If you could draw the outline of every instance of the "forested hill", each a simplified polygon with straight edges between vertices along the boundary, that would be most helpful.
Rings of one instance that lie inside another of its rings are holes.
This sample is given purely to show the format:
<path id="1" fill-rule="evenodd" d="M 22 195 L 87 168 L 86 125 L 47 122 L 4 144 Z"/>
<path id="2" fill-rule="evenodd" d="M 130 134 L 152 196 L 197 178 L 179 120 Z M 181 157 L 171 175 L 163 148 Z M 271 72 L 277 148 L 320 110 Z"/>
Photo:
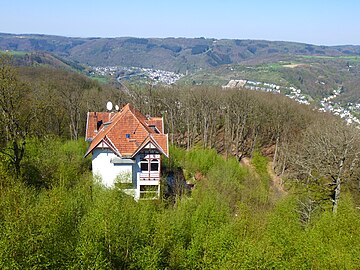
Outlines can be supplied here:
<path id="1" fill-rule="evenodd" d="M 0 187 L 0 269 L 300 269 L 358 269 L 360 264 L 360 211 L 360 136 L 357 128 L 332 115 L 320 112 L 281 95 L 242 89 L 224 89 L 215 86 L 179 85 L 171 87 L 133 85 L 126 91 L 90 79 L 78 72 L 46 65 L 13 66 L 11 56 L 0 55 Z M 162 159 L 163 193 L 160 199 L 135 201 L 122 192 L 121 186 L 111 189 L 103 188 L 90 172 L 91 158 L 83 158 L 87 146 L 84 137 L 86 115 L 87 111 L 102 111 L 109 100 L 120 105 L 131 103 L 144 114 L 164 117 L 164 129 L 171 143 L 169 159 Z M 195 187 L 190 191 L 184 184 L 185 180 Z M 167 185 L 167 174 L 173 181 Z"/>
<path id="2" fill-rule="evenodd" d="M 319 46 L 308 44 L 280 41 L 215 39 L 199 38 L 135 38 L 131 37 L 109 38 L 79 38 L 43 35 L 20 35 L 0 33 L 0 50 L 33 52 L 34 51 L 46 51 L 82 63 L 95 66 L 108 66 L 112 65 L 145 67 L 180 72 L 197 70 L 201 68 L 216 67 L 226 64 L 236 64 L 249 59 L 254 60 L 268 58 L 276 59 L 285 55 L 355 56 L 360 55 L 360 46 L 345 45 L 341 46 Z"/>

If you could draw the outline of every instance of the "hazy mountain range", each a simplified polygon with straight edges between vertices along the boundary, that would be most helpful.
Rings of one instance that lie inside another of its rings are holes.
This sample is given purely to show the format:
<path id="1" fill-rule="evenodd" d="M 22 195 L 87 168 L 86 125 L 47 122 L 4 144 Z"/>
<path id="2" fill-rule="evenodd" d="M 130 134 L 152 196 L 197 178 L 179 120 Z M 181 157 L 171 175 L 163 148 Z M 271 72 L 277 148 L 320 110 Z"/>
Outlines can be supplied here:
<path id="1" fill-rule="evenodd" d="M 135 38 L 131 37 L 109 38 L 80 38 L 44 35 L 20 35 L 0 33 L 0 50 L 32 52 L 37 51 L 45 51 L 81 63 L 94 66 L 133 66 L 160 69 L 184 73 L 187 71 L 192 72 L 200 69 L 216 67 L 231 64 L 237 64 L 247 61 L 261 61 L 265 59 L 279 59 L 285 56 L 360 56 L 360 46 L 347 45 L 341 46 L 319 46 L 308 44 L 280 41 L 215 39 L 197 38 Z"/>

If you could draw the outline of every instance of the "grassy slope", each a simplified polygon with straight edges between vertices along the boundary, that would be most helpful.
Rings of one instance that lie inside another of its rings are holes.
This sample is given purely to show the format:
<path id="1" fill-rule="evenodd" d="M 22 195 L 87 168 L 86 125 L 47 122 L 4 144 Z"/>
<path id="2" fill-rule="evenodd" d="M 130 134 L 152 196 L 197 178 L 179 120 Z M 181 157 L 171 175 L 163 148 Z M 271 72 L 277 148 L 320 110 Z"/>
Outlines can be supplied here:
<path id="1" fill-rule="evenodd" d="M 76 62 L 58 56 L 50 53 L 42 52 L 37 52 L 15 51 L 1 51 L 0 49 L 0 54 L 5 54 L 11 56 L 16 65 L 25 66 L 35 66 L 42 65 L 57 68 L 66 69 L 74 71 L 79 71 L 81 72 L 85 70 L 84 66 Z"/>
<path id="2" fill-rule="evenodd" d="M 360 58 L 357 56 L 340 56 L 336 57 L 324 56 L 279 56 L 276 58 L 264 59 L 261 61 L 248 61 L 243 64 L 232 65 L 226 65 L 216 68 L 202 70 L 185 77 L 178 83 L 189 84 L 225 85 L 230 79 L 242 79 L 273 83 L 283 86 L 293 86 L 301 89 L 304 93 L 309 94 L 316 99 L 330 95 L 333 90 L 343 86 L 344 88 L 344 93 L 341 97 L 344 102 L 353 101 L 360 97 L 358 74 L 360 70 Z"/>

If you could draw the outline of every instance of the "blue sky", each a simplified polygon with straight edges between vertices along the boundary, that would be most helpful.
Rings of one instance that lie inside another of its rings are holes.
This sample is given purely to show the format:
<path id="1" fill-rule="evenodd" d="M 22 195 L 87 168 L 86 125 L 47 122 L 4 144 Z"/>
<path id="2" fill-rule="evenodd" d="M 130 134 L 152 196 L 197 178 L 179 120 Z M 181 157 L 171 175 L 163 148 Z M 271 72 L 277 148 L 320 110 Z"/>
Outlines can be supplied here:
<path id="1" fill-rule="evenodd" d="M 334 45 L 349 44 L 360 45 L 360 0 L 245 0 L 206 0 L 176 0 L 146 0 L 59 0 L 55 1 L 47 0 L 2 0 L 0 7 L 0 32 L 11 33 L 31 33 L 86 37 L 119 37 L 123 36 L 144 37 L 195 37 L 245 39 L 258 39 L 292 41 L 324 45 Z"/>

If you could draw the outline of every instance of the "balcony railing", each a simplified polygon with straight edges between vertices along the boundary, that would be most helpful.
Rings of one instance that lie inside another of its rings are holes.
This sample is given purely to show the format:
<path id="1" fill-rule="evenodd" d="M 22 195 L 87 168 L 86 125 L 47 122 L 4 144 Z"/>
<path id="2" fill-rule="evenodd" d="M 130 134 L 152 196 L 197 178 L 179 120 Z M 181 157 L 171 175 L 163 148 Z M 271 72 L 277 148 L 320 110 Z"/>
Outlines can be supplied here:
<path id="1" fill-rule="evenodd" d="M 159 181 L 160 179 L 160 174 L 157 172 L 143 172 L 139 173 L 139 180 L 142 181 Z"/>

